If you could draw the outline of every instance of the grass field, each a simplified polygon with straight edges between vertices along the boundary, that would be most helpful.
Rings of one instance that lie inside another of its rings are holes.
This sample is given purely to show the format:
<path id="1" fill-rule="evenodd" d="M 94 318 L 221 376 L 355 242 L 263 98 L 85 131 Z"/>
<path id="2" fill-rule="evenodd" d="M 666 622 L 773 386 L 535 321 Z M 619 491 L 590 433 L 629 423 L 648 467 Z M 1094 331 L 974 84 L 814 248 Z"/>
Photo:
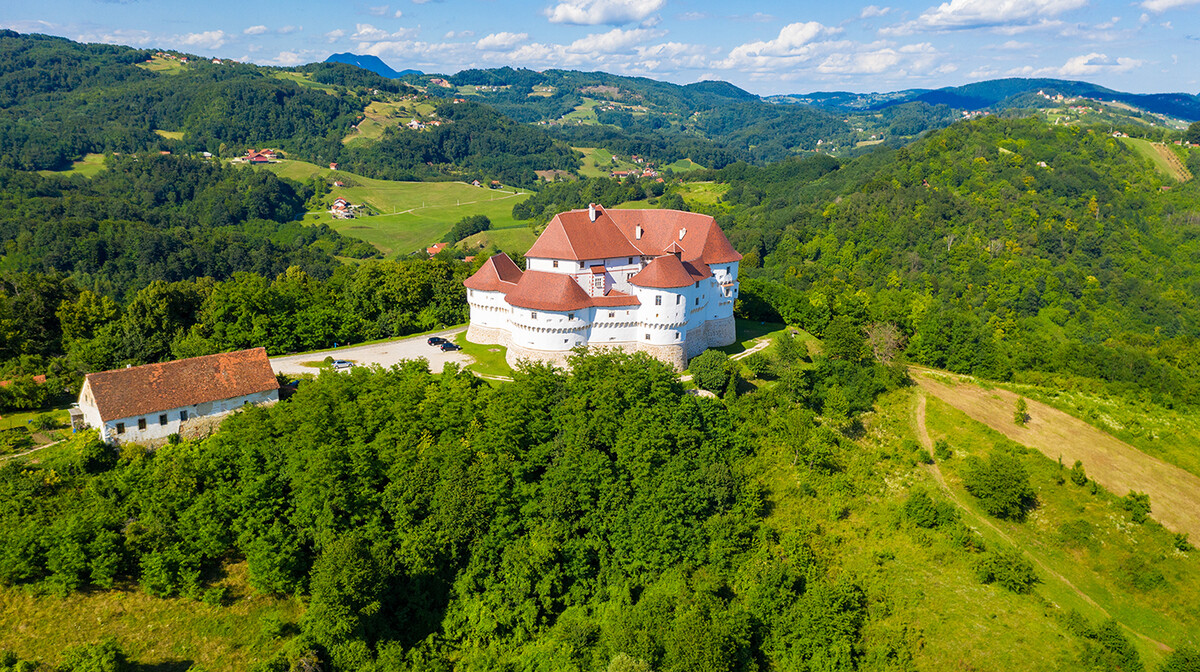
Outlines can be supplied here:
<path id="1" fill-rule="evenodd" d="M 716 205 L 729 188 L 728 184 L 712 182 L 687 182 L 671 188 L 678 193 L 688 202 L 706 205 Z"/>
<path id="2" fill-rule="evenodd" d="M 38 171 L 42 176 L 79 174 L 85 177 L 90 178 L 104 170 L 104 163 L 105 155 L 96 153 L 90 153 L 85 155 L 83 159 L 74 162 L 70 168 L 62 171 L 50 171 L 48 170 Z"/>
<path id="3" fill-rule="evenodd" d="M 168 139 L 179 140 L 183 140 L 184 134 L 182 131 L 170 131 L 159 129 L 155 129 L 154 132 L 161 137 Z"/>
<path id="4" fill-rule="evenodd" d="M 1034 591 L 1061 608 L 1075 608 L 1095 622 L 1111 615 L 1130 630 L 1149 670 L 1164 655 L 1159 643 L 1174 647 L 1187 642 L 1195 646 L 1200 628 L 1200 615 L 1193 608 L 1200 593 L 1200 568 L 1192 554 L 1175 550 L 1173 535 L 1152 521 L 1142 525 L 1131 523 L 1113 495 L 1102 489 L 1092 495 L 1088 487 L 1057 483 L 1058 463 L 1033 450 L 1026 451 L 998 433 L 938 399 L 930 398 L 927 403 L 926 422 L 931 439 L 945 438 L 953 445 L 954 455 L 940 465 L 955 500 L 968 509 L 986 540 L 993 544 L 1014 543 L 1040 565 L 1041 584 Z M 1037 492 L 1037 506 L 1023 523 L 989 518 L 963 488 L 960 471 L 966 455 L 981 456 L 998 445 L 1026 453 L 1022 459 L 1030 473 L 1031 483 Z"/>
<path id="5" fill-rule="evenodd" d="M 222 670 L 247 670 L 254 664 L 270 657 L 297 629 L 295 625 L 304 610 L 300 600 L 272 598 L 253 592 L 246 582 L 247 571 L 244 562 L 227 567 L 224 577 L 214 583 L 227 589 L 228 599 L 226 606 L 213 606 L 187 598 L 164 599 L 151 597 L 132 585 L 126 589 L 72 594 L 66 597 L 37 596 L 17 588 L 0 587 L 0 650 L 10 650 L 23 659 L 36 659 L 54 666 L 60 662 L 64 648 L 95 642 L 112 636 L 137 665 L 129 669 L 180 672 L 189 669 Z"/>
<path id="6" fill-rule="evenodd" d="M 581 123 L 588 125 L 595 125 L 599 123 L 595 110 L 598 102 L 594 99 L 584 97 L 582 103 L 571 112 L 563 116 L 563 122 Z"/>
<path id="7" fill-rule="evenodd" d="M 523 223 L 518 226 L 501 229 L 494 229 L 473 235 L 459 242 L 457 247 L 468 253 L 491 246 L 508 253 L 524 254 L 533 244 L 537 237 L 533 230 Z"/>
<path id="8" fill-rule="evenodd" d="M 331 197 L 343 196 L 355 204 L 366 203 L 381 214 L 349 220 L 336 220 L 326 212 L 311 212 L 304 219 L 307 224 L 323 223 L 340 232 L 370 242 L 387 254 L 403 254 L 422 249 L 440 240 L 456 222 L 466 216 L 480 214 L 488 216 L 495 228 L 526 228 L 524 223 L 513 219 L 511 212 L 513 205 L 528 197 L 527 193 L 507 187 L 495 190 L 475 187 L 461 182 L 397 182 L 367 178 L 342 171 L 334 171 L 309 163 L 297 161 L 282 161 L 264 166 L 281 176 L 303 181 L 315 176 L 331 180 L 340 179 L 350 186 L 334 188 Z"/>
<path id="9" fill-rule="evenodd" d="M 704 169 L 705 167 L 693 161 L 689 158 L 683 158 L 663 167 L 669 169 L 676 173 L 684 173 L 696 170 Z"/>
<path id="10" fill-rule="evenodd" d="M 406 124 L 418 117 L 426 117 L 434 111 L 434 106 L 428 103 L 413 101 L 399 101 L 393 102 L 373 101 L 364 111 L 365 117 L 343 140 L 344 145 L 357 141 L 379 140 L 387 128 Z"/>
<path id="11" fill-rule="evenodd" d="M 1147 140 L 1136 138 L 1121 138 L 1121 140 L 1131 147 L 1141 156 L 1150 160 L 1156 169 L 1161 173 L 1178 181 L 1185 181 L 1191 177 L 1182 166 L 1178 161 L 1171 162 L 1156 148 L 1155 144 Z M 1171 151 L 1168 147 L 1167 151 Z"/>
<path id="12" fill-rule="evenodd" d="M 137 66 L 150 71 L 165 74 L 179 74 L 183 71 L 184 65 L 177 60 L 167 58 L 155 57 L 148 62 L 138 63 Z"/>
<path id="13" fill-rule="evenodd" d="M 466 332 L 462 331 L 455 338 L 455 343 L 462 348 L 463 353 L 473 357 L 476 363 L 468 365 L 467 369 L 486 376 L 498 376 L 511 377 L 512 369 L 506 361 L 506 348 L 498 345 L 485 345 L 470 343 L 466 338 Z"/>
<path id="14" fill-rule="evenodd" d="M 302 87 L 317 89 L 333 94 L 337 91 L 336 87 L 332 85 L 313 81 L 308 73 L 295 72 L 289 71 L 275 71 L 270 74 L 270 76 L 281 80 L 290 81 Z"/>

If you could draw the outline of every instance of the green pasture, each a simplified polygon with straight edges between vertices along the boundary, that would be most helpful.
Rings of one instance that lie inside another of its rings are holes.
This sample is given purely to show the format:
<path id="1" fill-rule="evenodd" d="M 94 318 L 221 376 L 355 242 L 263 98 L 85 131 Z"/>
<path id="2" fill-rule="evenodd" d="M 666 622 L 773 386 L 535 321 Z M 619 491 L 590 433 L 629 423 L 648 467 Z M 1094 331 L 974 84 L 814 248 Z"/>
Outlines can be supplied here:
<path id="1" fill-rule="evenodd" d="M 693 161 L 689 158 L 684 158 L 676 161 L 663 167 L 665 169 L 669 169 L 676 173 L 684 173 L 704 169 L 705 167 Z"/>
<path id="2" fill-rule="evenodd" d="M 584 98 L 582 103 L 572 111 L 563 116 L 564 122 L 572 122 L 593 125 L 599 124 L 595 109 L 598 103 L 595 99 L 588 98 Z"/>
<path id="3" fill-rule="evenodd" d="M 181 131 L 169 131 L 161 129 L 154 129 L 154 133 L 165 139 L 182 140 L 185 134 Z"/>
<path id="4" fill-rule="evenodd" d="M 168 58 L 155 57 L 148 62 L 138 63 L 137 66 L 149 71 L 168 75 L 179 74 L 183 71 L 184 65 L 177 60 Z"/>
<path id="5" fill-rule="evenodd" d="M 104 163 L 105 155 L 97 153 L 88 153 L 81 160 L 73 162 L 70 168 L 62 171 L 54 171 L 46 170 L 38 171 L 39 174 L 45 176 L 79 174 L 87 178 L 91 178 L 104 170 Z"/>
<path id="6" fill-rule="evenodd" d="M 313 81 L 308 73 L 289 71 L 273 71 L 270 76 L 281 80 L 290 81 L 302 87 L 317 89 L 332 94 L 336 93 L 337 87 L 329 84 Z"/>
<path id="7" fill-rule="evenodd" d="M 343 171 L 334 171 L 310 163 L 286 160 L 264 166 L 281 176 L 303 181 L 315 177 L 344 181 L 349 186 L 333 188 L 329 200 L 341 196 L 356 204 L 364 203 L 380 214 L 363 216 L 350 220 L 336 220 L 325 211 L 307 213 L 304 222 L 310 224 L 323 223 L 340 232 L 372 243 L 386 254 L 404 254 L 424 248 L 436 242 L 457 222 L 464 217 L 479 214 L 486 215 L 497 229 L 516 228 L 526 229 L 525 223 L 514 220 L 511 213 L 513 205 L 528 197 L 528 193 L 511 187 L 496 189 L 482 188 L 459 182 L 400 182 L 367 178 Z"/>
<path id="8" fill-rule="evenodd" d="M 492 247 L 508 253 L 523 254 L 533 245 L 537 236 L 535 232 L 523 223 L 519 225 L 501 229 L 493 229 L 472 235 L 458 243 L 457 247 L 468 254 L 472 254 L 479 250 Z"/>

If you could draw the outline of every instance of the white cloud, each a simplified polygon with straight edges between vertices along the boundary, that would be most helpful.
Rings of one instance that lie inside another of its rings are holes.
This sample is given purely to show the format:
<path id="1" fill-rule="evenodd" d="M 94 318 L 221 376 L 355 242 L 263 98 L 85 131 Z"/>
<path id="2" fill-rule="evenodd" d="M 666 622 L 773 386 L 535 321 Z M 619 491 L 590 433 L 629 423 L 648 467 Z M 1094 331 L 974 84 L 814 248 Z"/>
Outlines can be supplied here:
<path id="1" fill-rule="evenodd" d="M 271 64 L 283 66 L 292 66 L 304 63 L 306 59 L 296 52 L 290 51 L 281 51 L 275 58 L 270 61 Z"/>
<path id="2" fill-rule="evenodd" d="M 394 18 L 402 18 L 403 14 L 402 10 L 399 10 L 399 9 L 394 12 L 393 17 Z"/>
<path id="3" fill-rule="evenodd" d="M 1010 70 L 1007 74 L 1018 76 L 1067 76 L 1071 77 L 1088 76 L 1109 73 L 1121 73 L 1128 72 L 1143 65 L 1146 61 L 1124 57 L 1120 57 L 1114 60 L 1102 53 L 1094 52 L 1070 58 L 1061 66 L 1037 68 L 1030 66 Z"/>
<path id="4" fill-rule="evenodd" d="M 868 5 L 860 12 L 860 18 L 864 19 L 884 16 L 892 11 L 892 7 L 881 7 L 874 5 Z"/>
<path id="5" fill-rule="evenodd" d="M 411 36 L 416 33 L 414 29 L 403 28 L 395 32 L 389 32 L 385 30 L 377 28 L 371 24 L 356 24 L 356 31 L 350 37 L 355 40 L 366 42 L 389 40 L 400 38 L 406 38 Z"/>
<path id="6" fill-rule="evenodd" d="M 376 6 L 370 7 L 366 10 L 369 15 L 381 17 L 387 13 L 389 9 L 389 5 L 382 5 L 380 6 Z"/>
<path id="7" fill-rule="evenodd" d="M 255 25 L 247 28 L 243 30 L 243 34 L 250 35 L 259 35 L 267 32 L 268 28 L 264 25 Z"/>
<path id="8" fill-rule="evenodd" d="M 226 43 L 226 34 L 221 30 L 214 30 L 174 36 L 171 40 L 174 44 L 187 47 L 198 47 L 210 49 L 216 49 L 222 46 Z"/>
<path id="9" fill-rule="evenodd" d="M 476 42 L 475 48 L 486 51 L 503 51 L 508 50 L 520 43 L 528 39 L 528 33 L 521 33 L 501 32 L 487 35 Z"/>
<path id="10" fill-rule="evenodd" d="M 457 39 L 474 37 L 475 32 L 470 30 L 454 31 L 453 30 L 447 32 L 442 39 Z"/>
<path id="11" fill-rule="evenodd" d="M 589 35 L 575 41 L 566 47 L 566 52 L 584 54 L 604 53 L 608 54 L 626 51 L 633 46 L 643 43 L 652 38 L 662 36 L 661 32 L 641 28 L 628 30 L 616 28 L 607 32 Z"/>
<path id="12" fill-rule="evenodd" d="M 325 33 L 325 36 L 330 43 L 334 42 L 341 38 L 345 36 L 346 32 L 342 29 L 336 29 Z"/>
<path id="13" fill-rule="evenodd" d="M 683 13 L 678 16 L 679 20 L 692 21 L 701 20 L 711 18 L 711 15 L 706 12 L 689 11 Z"/>
<path id="14" fill-rule="evenodd" d="M 545 14 L 551 23 L 561 23 L 581 25 L 617 25 L 641 21 L 662 8 L 667 0 L 564 0 L 558 4 L 545 10 Z"/>
<path id="15" fill-rule="evenodd" d="M 302 31 L 303 27 L 302 26 L 288 25 L 277 29 L 276 33 L 284 35 Z"/>
<path id="16" fill-rule="evenodd" d="M 983 28 L 1000 28 L 1008 26 L 1026 26 L 1087 5 L 1089 0 L 951 0 L 933 8 L 928 9 L 915 20 L 884 30 L 885 34 L 909 34 L 922 30 L 938 31 Z M 1174 0 L 1146 0 L 1170 2 Z"/>
<path id="17" fill-rule="evenodd" d="M 840 28 L 829 27 L 817 22 L 790 23 L 782 28 L 778 36 L 774 40 L 749 42 L 735 47 L 718 67 L 725 69 L 738 69 L 748 67 L 771 68 L 782 61 L 806 60 L 812 57 L 816 38 L 841 32 Z"/>
<path id="18" fill-rule="evenodd" d="M 1176 8 L 1190 5 L 1200 3 L 1200 0 L 1145 0 L 1139 5 L 1145 9 L 1158 13 Z"/>

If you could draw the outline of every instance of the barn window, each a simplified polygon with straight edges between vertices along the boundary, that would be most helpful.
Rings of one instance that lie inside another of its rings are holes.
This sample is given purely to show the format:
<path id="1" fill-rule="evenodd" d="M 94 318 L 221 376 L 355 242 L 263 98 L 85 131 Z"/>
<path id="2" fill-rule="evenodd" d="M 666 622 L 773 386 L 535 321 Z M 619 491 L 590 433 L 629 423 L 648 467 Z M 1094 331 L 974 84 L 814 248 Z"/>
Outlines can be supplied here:
<path id="1" fill-rule="evenodd" d="M 125 424 L 123 423 L 117 423 L 116 426 L 116 430 L 118 434 L 123 434 L 125 431 Z"/>
<path id="2" fill-rule="evenodd" d="M 180 413 L 180 421 L 183 422 L 188 420 L 189 415 L 187 410 L 181 410 Z"/>
<path id="3" fill-rule="evenodd" d="M 167 414 L 160 414 L 159 418 L 159 422 L 160 426 L 164 426 L 168 424 L 168 418 Z"/>
<path id="4" fill-rule="evenodd" d="M 144 418 L 139 418 L 138 421 L 138 429 L 141 430 L 145 430 L 147 426 L 146 419 Z"/>

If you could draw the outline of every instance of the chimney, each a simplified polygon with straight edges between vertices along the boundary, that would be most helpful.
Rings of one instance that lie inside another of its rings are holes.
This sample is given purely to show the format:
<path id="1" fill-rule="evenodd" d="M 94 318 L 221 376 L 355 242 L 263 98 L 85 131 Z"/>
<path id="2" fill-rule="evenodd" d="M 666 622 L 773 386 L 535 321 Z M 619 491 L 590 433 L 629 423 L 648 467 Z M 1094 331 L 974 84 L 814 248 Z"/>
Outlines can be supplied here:
<path id="1" fill-rule="evenodd" d="M 642 226 L 637 225 L 635 229 L 635 240 L 641 240 L 643 232 Z"/>
<path id="2" fill-rule="evenodd" d="M 588 207 L 589 211 L 589 217 L 590 221 L 595 222 L 597 215 L 596 206 L 594 203 L 590 203 Z"/>
<path id="3" fill-rule="evenodd" d="M 683 239 L 686 233 L 686 228 L 681 228 L 679 232 L 679 240 Z"/>

